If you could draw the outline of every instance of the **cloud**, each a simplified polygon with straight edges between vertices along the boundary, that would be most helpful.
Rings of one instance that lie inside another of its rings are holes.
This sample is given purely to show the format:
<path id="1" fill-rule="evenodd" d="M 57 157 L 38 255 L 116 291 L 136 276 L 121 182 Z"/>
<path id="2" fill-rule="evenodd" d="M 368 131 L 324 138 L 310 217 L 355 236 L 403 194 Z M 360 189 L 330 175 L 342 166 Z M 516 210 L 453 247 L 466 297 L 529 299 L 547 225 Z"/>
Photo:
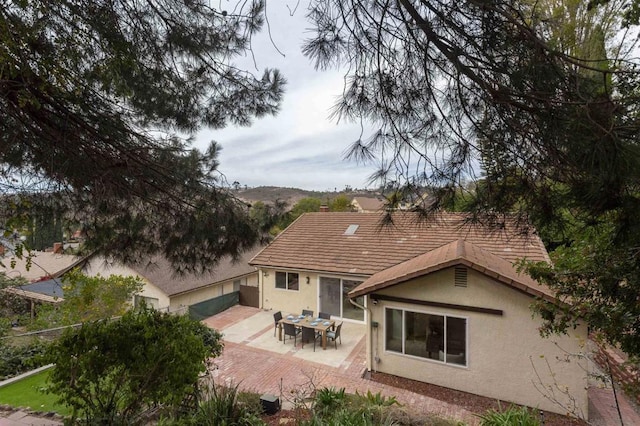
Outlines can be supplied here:
<path id="1" fill-rule="evenodd" d="M 303 39 L 309 35 L 305 33 L 306 24 L 302 10 L 298 10 L 294 17 L 289 16 L 286 2 L 269 4 L 269 21 L 271 25 L 271 40 L 265 30 L 254 42 L 255 62 L 262 68 L 279 68 L 288 81 L 281 111 L 276 117 L 265 117 L 256 121 L 249 127 L 229 127 L 218 131 L 205 130 L 196 135 L 196 147 L 205 148 L 212 139 L 222 145 L 220 170 L 230 183 L 236 181 L 249 186 L 274 185 L 318 190 L 341 189 L 347 185 L 360 188 L 365 187 L 375 167 L 359 165 L 343 160 L 344 153 L 352 143 L 362 136 L 360 124 L 338 122 L 329 119 L 331 111 L 343 89 L 344 71 L 338 70 L 320 72 L 315 70 L 309 60 L 302 55 L 300 48 Z M 252 57 L 237 60 L 238 66 L 248 69 L 255 69 Z M 366 130 L 363 136 L 367 137 L 371 130 Z M 285 52 L 285 57 L 279 54 L 278 50 Z"/>

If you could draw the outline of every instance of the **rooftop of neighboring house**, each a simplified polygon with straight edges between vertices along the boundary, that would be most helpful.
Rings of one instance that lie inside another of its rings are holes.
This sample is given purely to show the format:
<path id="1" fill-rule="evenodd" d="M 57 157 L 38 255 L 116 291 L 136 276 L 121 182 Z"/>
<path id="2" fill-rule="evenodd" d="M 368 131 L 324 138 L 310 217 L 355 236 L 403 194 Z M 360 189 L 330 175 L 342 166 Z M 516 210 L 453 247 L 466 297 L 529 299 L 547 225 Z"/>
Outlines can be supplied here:
<path id="1" fill-rule="evenodd" d="M 56 277 L 79 263 L 82 259 L 78 256 L 51 252 L 33 251 L 29 260 L 24 256 L 20 258 L 13 256 L 9 253 L 5 253 L 4 257 L 0 258 L 0 262 L 5 266 L 0 266 L 0 273 L 4 272 L 8 277 L 13 278 L 21 277 L 25 279 L 29 282 L 38 281 L 50 277 Z M 14 261 L 15 265 L 11 266 Z"/>
<path id="2" fill-rule="evenodd" d="M 19 286 L 5 288 L 4 291 L 12 293 L 28 299 L 51 303 L 58 303 L 64 301 L 64 292 L 61 278 L 55 278 L 41 281 Z"/>
<path id="3" fill-rule="evenodd" d="M 531 229 L 523 230 L 512 220 L 499 227 L 491 227 L 469 222 L 469 216 L 461 213 L 440 213 L 427 220 L 420 220 L 418 213 L 406 212 L 394 212 L 391 216 L 393 224 L 381 225 L 385 213 L 360 213 L 323 212 L 303 214 L 286 229 L 268 246 L 254 257 L 250 263 L 256 266 L 340 273 L 368 276 L 457 240 L 467 241 L 510 263 L 522 258 L 537 261 L 550 261 L 541 239 Z"/>
<path id="4" fill-rule="evenodd" d="M 371 197 L 359 196 L 353 198 L 352 203 L 358 207 L 364 212 L 378 212 L 383 210 L 385 204 L 385 200 L 381 197 Z"/>
<path id="5" fill-rule="evenodd" d="M 162 257 L 156 257 L 152 259 L 144 260 L 134 264 L 128 264 L 127 266 L 135 271 L 138 275 L 142 276 L 169 296 L 172 296 L 210 285 L 242 277 L 256 272 L 255 268 L 249 265 L 248 261 L 260 251 L 264 247 L 260 246 L 256 247 L 244 253 L 235 261 L 229 256 L 222 258 L 219 263 L 215 266 L 211 272 L 200 274 L 194 273 L 180 274 L 176 274 L 169 261 Z"/>

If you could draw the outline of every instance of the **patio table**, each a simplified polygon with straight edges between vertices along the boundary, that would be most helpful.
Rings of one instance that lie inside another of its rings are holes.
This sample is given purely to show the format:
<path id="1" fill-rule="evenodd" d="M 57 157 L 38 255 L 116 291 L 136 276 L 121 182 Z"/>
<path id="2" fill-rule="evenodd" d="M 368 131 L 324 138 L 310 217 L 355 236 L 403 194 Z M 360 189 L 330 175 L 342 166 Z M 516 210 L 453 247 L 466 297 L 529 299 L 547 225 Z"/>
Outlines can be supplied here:
<path id="1" fill-rule="evenodd" d="M 281 324 L 287 323 L 295 325 L 297 327 L 305 327 L 312 328 L 321 333 L 322 338 L 321 343 L 323 350 L 326 350 L 327 335 L 327 331 L 332 328 L 335 324 L 334 320 L 306 317 L 300 318 L 300 315 L 289 314 L 281 319 L 278 323 L 278 337 L 279 341 L 282 341 L 282 333 L 283 325 Z"/>

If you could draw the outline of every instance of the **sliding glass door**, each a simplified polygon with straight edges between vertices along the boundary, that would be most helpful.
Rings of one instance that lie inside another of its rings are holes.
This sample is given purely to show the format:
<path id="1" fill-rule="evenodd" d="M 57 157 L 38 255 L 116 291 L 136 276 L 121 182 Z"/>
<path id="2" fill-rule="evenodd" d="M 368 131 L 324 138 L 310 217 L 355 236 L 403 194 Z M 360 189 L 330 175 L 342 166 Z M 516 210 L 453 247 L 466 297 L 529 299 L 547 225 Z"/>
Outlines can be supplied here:
<path id="1" fill-rule="evenodd" d="M 320 311 L 329 313 L 333 316 L 361 321 L 364 321 L 364 311 L 350 303 L 347 294 L 362 282 L 358 281 L 327 277 L 320 277 L 319 284 L 319 303 Z M 364 302 L 362 297 L 355 299 L 361 306 Z"/>

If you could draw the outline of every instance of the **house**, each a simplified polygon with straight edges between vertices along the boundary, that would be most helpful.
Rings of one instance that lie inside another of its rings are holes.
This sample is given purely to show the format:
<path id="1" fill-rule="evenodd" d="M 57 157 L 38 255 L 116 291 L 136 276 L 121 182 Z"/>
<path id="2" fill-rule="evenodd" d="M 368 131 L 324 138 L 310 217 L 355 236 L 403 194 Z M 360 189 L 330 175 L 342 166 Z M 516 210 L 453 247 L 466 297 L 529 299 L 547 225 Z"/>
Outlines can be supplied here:
<path id="1" fill-rule="evenodd" d="M 381 226 L 382 214 L 360 213 L 311 213 L 301 216 L 250 262 L 260 270 L 261 308 L 294 312 L 304 309 L 327 312 L 347 322 L 354 321 L 367 324 L 367 369 L 409 378 L 563 414 L 569 412 L 586 417 L 588 411 L 586 363 L 567 354 L 583 354 L 588 331 L 582 325 L 567 335 L 543 339 L 538 332 L 541 319 L 532 317 L 530 305 L 536 297 L 556 302 L 551 291 L 515 269 L 512 263 L 522 258 L 537 261 L 550 261 L 542 243 L 536 233 L 521 231 L 514 222 L 497 229 L 468 223 L 464 214 L 442 213 L 422 223 L 414 213 L 396 212 L 391 226 Z"/>
<path id="2" fill-rule="evenodd" d="M 25 259 L 16 259 L 15 267 L 11 268 L 10 259 L 2 259 L 6 267 L 3 271 L 9 276 L 19 276 L 31 281 L 40 280 L 44 277 L 57 279 L 9 290 L 20 296 L 32 301 L 48 303 L 57 303 L 63 300 L 63 294 L 53 294 L 52 291 L 61 290 L 59 283 L 63 274 L 75 267 L 80 267 L 86 275 L 93 276 L 99 274 L 103 276 L 116 275 L 140 277 L 144 283 L 142 291 L 134 296 L 131 304 L 136 305 L 144 301 L 148 306 L 171 312 L 189 312 L 196 317 L 205 317 L 215 313 L 221 303 L 229 305 L 237 303 L 240 299 L 244 304 L 258 306 L 258 282 L 256 269 L 248 265 L 248 261 L 263 247 L 258 247 L 246 252 L 235 262 L 229 257 L 223 258 L 210 273 L 198 274 L 193 273 L 177 275 L 167 260 L 160 256 L 134 263 L 122 264 L 103 256 L 93 255 L 82 257 L 44 252 L 35 252 L 32 260 L 32 264 L 29 268 Z"/>
<path id="3" fill-rule="evenodd" d="M 200 274 L 194 273 L 176 274 L 168 260 L 161 256 L 133 263 L 121 264 L 102 256 L 93 256 L 87 260 L 83 268 L 84 273 L 91 276 L 99 274 L 103 276 L 116 275 L 140 277 L 144 283 L 142 291 L 134 296 L 134 306 L 144 301 L 148 306 L 170 312 L 184 312 L 188 309 L 191 314 L 197 317 L 205 317 L 215 313 L 219 303 L 232 304 L 238 303 L 239 293 L 253 292 L 257 300 L 258 273 L 254 267 L 249 266 L 248 262 L 262 247 L 258 246 L 252 250 L 245 252 L 236 262 L 229 257 L 222 258 L 212 271 Z"/>
<path id="4" fill-rule="evenodd" d="M 8 253 L 5 253 L 4 257 L 0 258 L 0 262 L 5 266 L 0 265 L 0 273 L 4 273 L 10 278 L 22 278 L 28 282 L 33 282 L 60 276 L 60 275 L 81 263 L 83 259 L 77 256 L 48 251 L 32 251 L 29 258 L 25 257 L 19 258 Z"/>
<path id="5" fill-rule="evenodd" d="M 351 204 L 354 210 L 354 211 L 362 213 L 364 212 L 371 213 L 380 212 L 384 210 L 385 204 L 385 200 L 381 197 L 373 197 L 359 196 L 353 198 Z"/>

